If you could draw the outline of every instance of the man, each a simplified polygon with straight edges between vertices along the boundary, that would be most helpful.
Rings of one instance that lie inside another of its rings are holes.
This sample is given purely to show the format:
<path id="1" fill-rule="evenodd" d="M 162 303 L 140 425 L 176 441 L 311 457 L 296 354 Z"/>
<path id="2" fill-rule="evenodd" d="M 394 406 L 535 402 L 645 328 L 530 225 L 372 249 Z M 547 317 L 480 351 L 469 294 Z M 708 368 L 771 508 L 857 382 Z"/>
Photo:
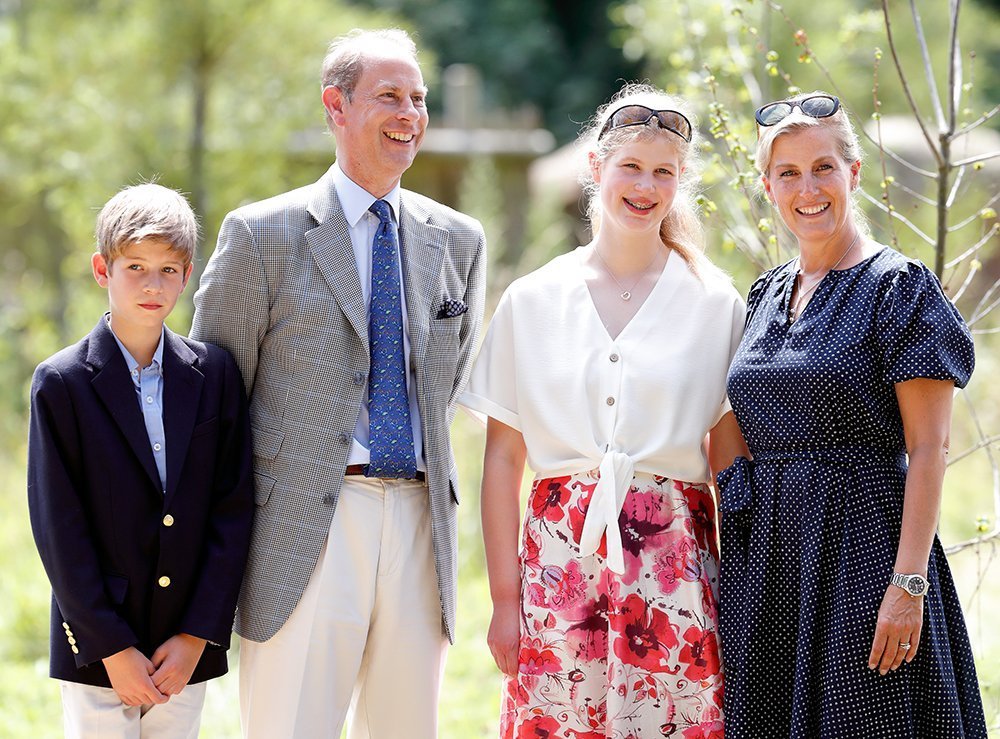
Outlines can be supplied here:
<path id="1" fill-rule="evenodd" d="M 448 640 L 454 640 L 457 477 L 448 435 L 457 397 L 467 381 L 484 305 L 485 238 L 479 222 L 399 186 L 422 142 L 428 121 L 424 85 L 413 42 L 403 31 L 353 32 L 332 42 L 323 65 L 322 100 L 337 147 L 336 163 L 317 183 L 229 213 L 195 299 L 194 336 L 226 346 L 240 365 L 250 398 L 257 506 L 249 561 L 239 601 L 236 630 L 242 636 L 240 686 L 243 731 L 246 737 L 337 737 L 346 719 L 351 737 L 435 737 L 438 692 Z"/>

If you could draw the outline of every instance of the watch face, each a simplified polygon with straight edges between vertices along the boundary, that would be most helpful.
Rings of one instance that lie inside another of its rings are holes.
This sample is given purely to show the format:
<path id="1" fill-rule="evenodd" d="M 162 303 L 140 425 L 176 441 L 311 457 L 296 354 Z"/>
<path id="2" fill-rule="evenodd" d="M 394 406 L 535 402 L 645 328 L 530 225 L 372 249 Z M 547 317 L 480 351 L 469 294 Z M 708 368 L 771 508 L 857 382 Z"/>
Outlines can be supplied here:
<path id="1" fill-rule="evenodd" d="M 906 588 L 909 593 L 914 596 L 919 596 L 923 594 L 927 588 L 927 583 L 923 578 L 917 577 L 910 577 L 906 585 Z"/>

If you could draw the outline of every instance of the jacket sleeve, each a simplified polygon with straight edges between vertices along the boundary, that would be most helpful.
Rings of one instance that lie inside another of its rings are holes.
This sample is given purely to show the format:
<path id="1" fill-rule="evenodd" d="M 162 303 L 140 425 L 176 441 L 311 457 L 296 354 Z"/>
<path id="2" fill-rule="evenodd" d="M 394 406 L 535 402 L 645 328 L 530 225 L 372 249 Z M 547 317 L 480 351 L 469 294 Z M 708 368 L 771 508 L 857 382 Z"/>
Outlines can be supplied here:
<path id="1" fill-rule="evenodd" d="M 468 275 L 464 299 L 469 308 L 464 315 L 459 336 L 459 354 L 454 384 L 449 402 L 449 408 L 454 411 L 456 399 L 464 390 L 472 372 L 473 360 L 483 322 L 485 300 L 487 252 L 485 235 L 480 226 L 479 236 L 473 261 Z"/>
<path id="2" fill-rule="evenodd" d="M 108 595 L 81 492 L 74 481 L 84 478 L 80 472 L 83 450 L 76 423 L 71 413 L 73 406 L 63 378 L 56 368 L 43 364 L 36 371 L 32 381 L 27 475 L 29 515 L 33 534 L 40 557 L 51 584 L 55 600 L 73 640 L 67 647 L 73 649 L 77 667 L 93 663 L 138 643 L 138 638 L 129 625 L 118 613 Z"/>
<path id="3" fill-rule="evenodd" d="M 249 416 L 243 382 L 235 362 L 227 352 L 220 352 L 225 361 L 220 436 L 212 487 L 212 505 L 203 545 L 204 554 L 197 581 L 193 589 L 178 631 L 203 638 L 217 646 L 229 647 L 237 600 L 248 555 L 254 507 Z"/>
<path id="4" fill-rule="evenodd" d="M 231 353 L 239 368 L 248 397 L 255 380 L 260 345 L 268 329 L 270 298 L 264 266 L 256 240 L 246 220 L 235 213 L 230 213 L 222 224 L 216 248 L 200 280 L 199 288 L 194 297 L 195 313 L 190 334 L 191 338 L 223 347 Z"/>

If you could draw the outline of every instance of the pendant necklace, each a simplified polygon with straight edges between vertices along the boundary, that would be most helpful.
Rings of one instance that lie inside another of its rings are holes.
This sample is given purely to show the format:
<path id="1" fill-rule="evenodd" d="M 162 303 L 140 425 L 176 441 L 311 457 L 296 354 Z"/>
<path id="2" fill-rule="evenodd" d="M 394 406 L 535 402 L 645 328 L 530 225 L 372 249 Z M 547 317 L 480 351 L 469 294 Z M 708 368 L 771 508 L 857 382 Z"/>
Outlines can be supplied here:
<path id="1" fill-rule="evenodd" d="M 795 300 L 790 307 L 789 322 L 794 323 L 801 315 L 801 311 L 804 310 L 803 302 L 816 290 L 827 274 L 837 268 L 851 251 L 860 237 L 860 231 L 858 231 L 855 237 L 847 248 L 836 262 L 828 269 L 826 273 L 821 277 L 806 290 L 802 290 L 804 281 L 800 269 L 797 269 L 796 278 L 798 282 L 799 292 Z"/>
<path id="2" fill-rule="evenodd" d="M 606 262 L 595 244 L 594 251 L 607 272 L 618 286 L 621 291 L 619 294 L 620 299 L 626 302 L 631 300 L 632 292 L 657 260 L 660 252 L 658 248 L 654 254 L 653 258 L 640 273 L 638 277 L 630 288 L 626 289 Z"/>

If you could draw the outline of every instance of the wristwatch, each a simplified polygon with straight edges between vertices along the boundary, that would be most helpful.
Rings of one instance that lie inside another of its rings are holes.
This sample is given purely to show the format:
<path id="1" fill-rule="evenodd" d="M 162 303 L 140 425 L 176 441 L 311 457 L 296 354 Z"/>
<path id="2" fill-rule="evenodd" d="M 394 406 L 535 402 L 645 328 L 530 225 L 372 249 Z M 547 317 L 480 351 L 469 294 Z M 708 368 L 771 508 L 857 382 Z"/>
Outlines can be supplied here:
<path id="1" fill-rule="evenodd" d="M 903 574 L 894 572 L 891 579 L 891 584 L 895 585 L 903 589 L 912 597 L 920 597 L 925 595 L 929 586 L 928 580 L 920 574 Z"/>

